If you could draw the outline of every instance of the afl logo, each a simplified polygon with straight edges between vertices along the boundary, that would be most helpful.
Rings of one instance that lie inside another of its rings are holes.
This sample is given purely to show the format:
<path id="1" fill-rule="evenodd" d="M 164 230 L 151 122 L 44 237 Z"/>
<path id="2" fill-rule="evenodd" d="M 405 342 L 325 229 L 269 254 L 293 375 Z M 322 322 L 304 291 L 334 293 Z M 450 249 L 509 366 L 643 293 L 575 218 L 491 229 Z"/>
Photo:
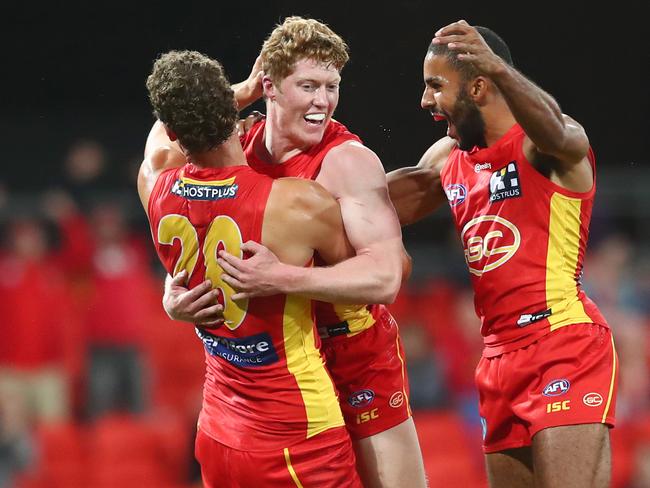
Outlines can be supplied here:
<path id="1" fill-rule="evenodd" d="M 587 406 L 591 407 L 595 407 L 600 406 L 603 402 L 603 398 L 600 394 L 595 392 L 590 392 L 592 393 L 587 393 L 583 398 L 583 403 Z"/>
<path id="2" fill-rule="evenodd" d="M 403 392 L 400 391 L 393 393 L 389 400 L 389 406 L 393 408 L 397 408 L 401 407 L 404 401 L 404 397 Z"/>
<path id="3" fill-rule="evenodd" d="M 348 403 L 353 407 L 357 408 L 361 408 L 371 404 L 374 399 L 375 395 L 373 391 L 368 389 L 364 389 L 353 393 L 348 399 Z"/>
<path id="4" fill-rule="evenodd" d="M 566 393 L 570 388 L 570 382 L 565 379 L 557 379 L 553 380 L 545 386 L 542 392 L 544 396 L 559 396 Z"/>
<path id="5" fill-rule="evenodd" d="M 449 203 L 451 207 L 457 206 L 465 201 L 467 195 L 467 191 L 465 186 L 461 184 L 450 184 L 445 187 L 445 192 L 447 196 Z"/>
<path id="6" fill-rule="evenodd" d="M 517 227 L 507 220 L 496 215 L 486 215 L 472 219 L 466 223 L 461 232 L 461 239 L 464 245 L 464 253 L 469 270 L 473 275 L 480 276 L 484 273 L 495 269 L 502 265 L 512 258 L 519 248 L 521 243 L 521 236 Z"/>

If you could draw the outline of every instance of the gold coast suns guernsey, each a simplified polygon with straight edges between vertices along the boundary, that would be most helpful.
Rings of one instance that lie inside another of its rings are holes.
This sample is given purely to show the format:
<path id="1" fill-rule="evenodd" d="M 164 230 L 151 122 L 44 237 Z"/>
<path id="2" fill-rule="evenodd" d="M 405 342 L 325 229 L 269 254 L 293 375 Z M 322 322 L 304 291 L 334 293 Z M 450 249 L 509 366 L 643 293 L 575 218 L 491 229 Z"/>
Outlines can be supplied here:
<path id="1" fill-rule="evenodd" d="M 254 125 L 248 133 L 241 140 L 249 165 L 258 172 L 275 178 L 284 177 L 296 177 L 315 180 L 320 172 L 323 160 L 327 154 L 332 148 L 348 141 L 361 142 L 360 138 L 351 132 L 342 124 L 336 121 L 331 121 L 326 128 L 321 142 L 280 164 L 267 163 L 257 152 L 260 148 L 264 148 L 264 142 L 265 120 Z M 322 302 L 315 302 L 316 322 L 321 337 L 325 338 L 342 335 L 353 336 L 374 325 L 381 313 L 389 313 L 384 305 L 338 305 Z M 323 264 L 317 255 L 315 259 L 317 264 Z"/>
<path id="2" fill-rule="evenodd" d="M 585 294 L 581 286 L 582 269 L 595 190 L 595 175 L 593 188 L 589 192 L 578 193 L 562 188 L 541 175 L 525 158 L 522 148 L 525 134 L 519 125 L 514 125 L 494 146 L 468 152 L 454 148 L 441 173 L 441 182 L 446 193 L 462 244 L 475 295 L 475 309 L 482 322 L 481 330 L 485 345 L 484 356 L 491 357 L 528 345 L 544 335 L 561 327 L 579 323 L 597 323 L 606 326 L 606 322 L 595 305 Z M 589 158 L 595 173 L 594 155 L 590 151 Z"/>
<path id="3" fill-rule="evenodd" d="M 298 297 L 279 295 L 234 302 L 231 298 L 234 292 L 221 278 L 222 271 L 217 262 L 217 251 L 223 249 L 241 258 L 241 244 L 249 240 L 260 242 L 265 208 L 273 180 L 245 166 L 221 168 L 200 168 L 190 164 L 183 167 L 163 172 L 157 181 L 150 197 L 148 212 L 153 238 L 158 255 L 168 272 L 174 274 L 185 268 L 189 272 L 191 288 L 208 277 L 220 292 L 220 302 L 224 304 L 225 325 L 215 330 L 195 329 L 205 348 L 206 368 L 202 408 L 199 419 L 200 429 L 222 444 L 241 450 L 262 451 L 284 448 L 331 428 L 344 424 L 334 387 L 318 350 L 319 340 L 314 325 L 311 301 Z"/>

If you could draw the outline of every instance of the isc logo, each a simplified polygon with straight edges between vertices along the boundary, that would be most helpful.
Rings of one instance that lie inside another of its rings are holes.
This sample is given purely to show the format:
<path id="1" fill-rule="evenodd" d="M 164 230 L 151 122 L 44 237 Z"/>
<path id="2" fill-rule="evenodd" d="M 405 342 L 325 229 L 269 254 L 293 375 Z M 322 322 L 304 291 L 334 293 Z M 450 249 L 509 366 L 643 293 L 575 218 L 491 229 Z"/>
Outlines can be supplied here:
<path id="1" fill-rule="evenodd" d="M 558 396 L 563 394 L 567 392 L 570 388 L 570 382 L 565 379 L 555 379 L 548 383 L 544 388 L 542 392 L 544 396 Z"/>
<path id="2" fill-rule="evenodd" d="M 356 415 L 356 423 L 359 424 L 365 423 L 371 420 L 373 420 L 379 417 L 378 410 L 378 408 L 376 408 Z"/>
<path id="3" fill-rule="evenodd" d="M 554 412 L 570 410 L 570 405 L 569 407 L 570 400 L 566 400 L 564 401 L 559 402 L 554 402 L 547 404 L 546 413 L 550 413 Z"/>

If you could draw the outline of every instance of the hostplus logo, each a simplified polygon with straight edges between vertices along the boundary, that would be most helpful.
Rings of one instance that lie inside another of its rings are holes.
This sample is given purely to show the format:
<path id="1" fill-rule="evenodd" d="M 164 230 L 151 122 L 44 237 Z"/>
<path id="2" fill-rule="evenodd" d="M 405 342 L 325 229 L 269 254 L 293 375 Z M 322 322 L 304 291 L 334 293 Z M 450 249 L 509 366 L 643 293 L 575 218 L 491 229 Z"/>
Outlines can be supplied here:
<path id="1" fill-rule="evenodd" d="M 183 177 L 174 182 L 171 192 L 172 193 L 188 200 L 195 200 L 214 201 L 224 199 L 231 199 L 236 197 L 238 189 L 238 185 L 234 183 L 235 177 L 226 180 L 216 181 L 204 181 L 194 180 Z"/>

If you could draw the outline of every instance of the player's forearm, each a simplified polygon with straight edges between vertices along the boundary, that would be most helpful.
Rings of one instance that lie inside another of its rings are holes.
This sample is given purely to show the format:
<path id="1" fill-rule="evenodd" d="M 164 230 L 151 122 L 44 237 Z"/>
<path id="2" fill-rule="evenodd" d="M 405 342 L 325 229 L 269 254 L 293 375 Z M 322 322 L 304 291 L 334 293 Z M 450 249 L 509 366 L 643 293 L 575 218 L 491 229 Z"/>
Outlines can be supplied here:
<path id="1" fill-rule="evenodd" d="M 564 149 L 567 133 L 565 122 L 559 105 L 553 97 L 529 80 L 515 69 L 511 67 L 505 67 L 498 74 L 494 75 L 493 79 L 499 88 L 515 118 L 538 149 L 542 152 L 547 154 L 556 155 Z"/>
<path id="2" fill-rule="evenodd" d="M 444 195 L 440 188 L 439 174 L 431 169 L 412 167 L 408 167 L 395 170 L 387 174 L 387 180 L 390 197 L 402 226 L 408 225 L 422 219 L 434 211 L 444 200 Z"/>
<path id="3" fill-rule="evenodd" d="M 333 303 L 391 303 L 395 300 L 401 283 L 402 273 L 401 255 L 395 252 L 395 259 L 383 259 L 367 254 L 361 254 L 329 267 L 316 267 L 308 268 L 287 266 L 286 273 L 282 289 L 283 293 L 300 295 L 311 299 Z"/>
<path id="4" fill-rule="evenodd" d="M 253 103 L 258 99 L 259 99 L 259 95 L 255 88 L 250 86 L 249 80 L 245 80 L 245 81 L 231 85 L 232 90 L 233 88 L 235 101 L 236 101 L 238 110 L 242 110 Z"/>

